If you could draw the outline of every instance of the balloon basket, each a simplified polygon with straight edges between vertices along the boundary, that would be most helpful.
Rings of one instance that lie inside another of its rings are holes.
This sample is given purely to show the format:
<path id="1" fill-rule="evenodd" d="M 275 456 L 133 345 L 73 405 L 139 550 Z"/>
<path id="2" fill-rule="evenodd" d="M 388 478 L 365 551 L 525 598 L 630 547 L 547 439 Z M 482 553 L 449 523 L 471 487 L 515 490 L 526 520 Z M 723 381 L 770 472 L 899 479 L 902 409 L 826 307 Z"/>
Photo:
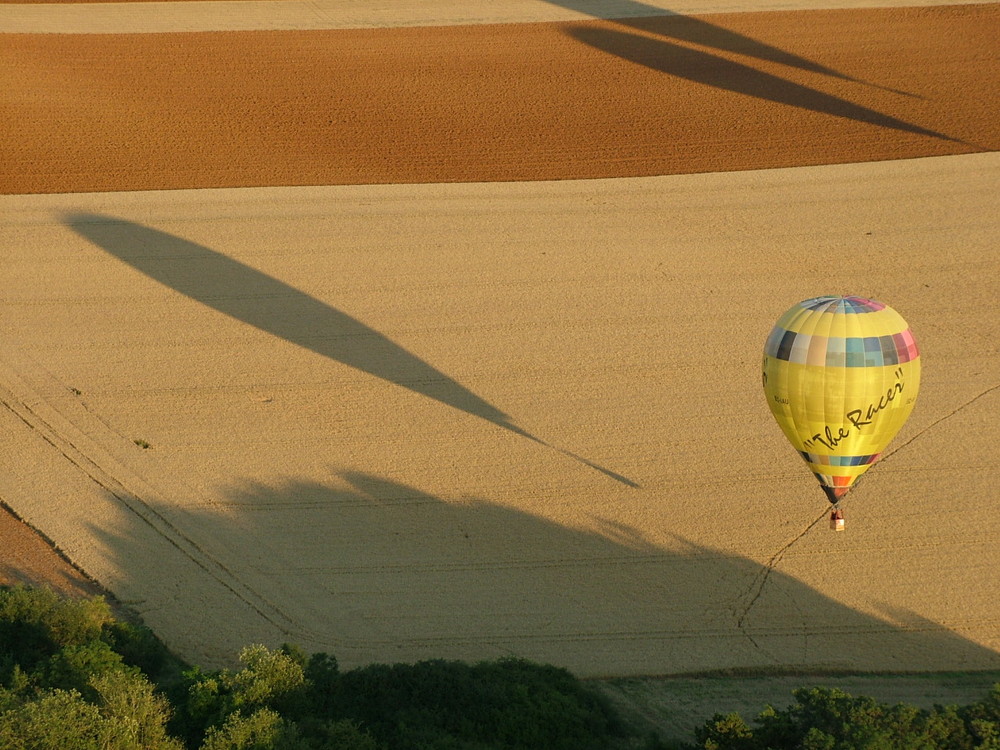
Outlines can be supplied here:
<path id="1" fill-rule="evenodd" d="M 836 532 L 843 532 L 845 529 L 845 522 L 842 511 L 835 509 L 831 512 L 830 519 L 830 529 Z"/>

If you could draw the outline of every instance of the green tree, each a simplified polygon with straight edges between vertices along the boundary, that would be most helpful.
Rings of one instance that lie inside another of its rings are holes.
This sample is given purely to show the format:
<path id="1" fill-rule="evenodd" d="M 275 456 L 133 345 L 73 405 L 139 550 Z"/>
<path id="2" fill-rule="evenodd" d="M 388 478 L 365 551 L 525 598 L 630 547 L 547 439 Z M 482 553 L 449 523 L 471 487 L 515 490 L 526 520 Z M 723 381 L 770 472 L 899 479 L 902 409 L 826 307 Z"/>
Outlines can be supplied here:
<path id="1" fill-rule="evenodd" d="M 30 672 L 61 649 L 67 647 L 80 647 L 99 639 L 105 625 L 114 621 L 111 610 L 103 598 L 75 601 L 63 599 L 49 589 L 36 589 L 23 586 L 0 588 L 0 680 L 7 685 L 15 664 L 23 671 Z"/>
<path id="2" fill-rule="evenodd" d="M 795 703 L 782 711 L 769 705 L 756 719 L 752 728 L 737 714 L 717 715 L 696 731 L 697 746 L 706 750 L 768 750 L 772 748 L 800 748 L 804 750 L 1000 750 L 995 720 L 1000 709 L 1000 691 L 995 689 L 987 699 L 964 709 L 937 706 L 930 711 L 903 704 L 890 706 L 864 696 L 855 697 L 836 689 L 812 688 L 793 691 Z"/>
<path id="3" fill-rule="evenodd" d="M 957 711 L 962 719 L 975 743 L 974 747 L 984 750 L 1000 750 L 1000 683 L 997 683 L 983 700 Z"/>
<path id="4" fill-rule="evenodd" d="M 248 715 L 238 711 L 229 715 L 223 725 L 209 728 L 199 750 L 379 750 L 375 740 L 348 721 L 330 722 L 307 722 L 305 728 L 283 717 L 271 709 L 261 708 Z"/>
<path id="5" fill-rule="evenodd" d="M 112 672 L 121 671 L 125 669 L 121 656 L 113 651 L 109 645 L 100 640 L 94 640 L 80 645 L 64 646 L 36 668 L 41 682 L 45 687 L 79 691 L 89 700 L 93 700 L 95 695 L 90 685 L 92 678 Z"/>
<path id="6" fill-rule="evenodd" d="M 279 714 L 269 709 L 260 709 L 245 717 L 239 710 L 229 714 L 221 725 L 210 727 L 201 746 L 201 750 L 298 750 L 297 738 L 293 736 L 286 723 Z"/>
<path id="7" fill-rule="evenodd" d="M 240 655 L 240 661 L 245 667 L 230 677 L 236 707 L 280 707 L 299 700 L 305 684 L 305 677 L 302 665 L 285 650 L 269 650 L 265 646 L 257 644 L 244 648 Z"/>
<path id="8" fill-rule="evenodd" d="M 134 750 L 182 750 L 182 743 L 168 735 L 166 727 L 171 712 L 169 703 L 165 697 L 154 692 L 153 686 L 139 672 L 122 670 L 103 673 L 92 678 L 91 685 L 97 696 L 97 703 L 102 719 L 102 734 L 107 747 Z"/>
<path id="9" fill-rule="evenodd" d="M 106 750 L 102 745 L 101 717 L 98 707 L 85 701 L 77 691 L 52 690 L 42 692 L 36 700 L 29 701 L 0 714 L 0 746 L 9 750 L 95 750 Z"/>
<path id="10" fill-rule="evenodd" d="M 701 727 L 696 729 L 695 734 L 698 747 L 704 750 L 753 750 L 756 746 L 753 740 L 753 732 L 739 713 L 732 712 L 727 714 L 716 714 Z"/>
<path id="11" fill-rule="evenodd" d="M 137 667 L 153 681 L 159 683 L 178 679 L 186 665 L 168 650 L 149 628 L 141 624 L 118 620 L 114 620 L 103 627 L 101 639 L 119 654 L 126 665 Z"/>
<path id="12" fill-rule="evenodd" d="M 239 658 L 243 666 L 239 671 L 222 670 L 206 672 L 196 668 L 185 672 L 183 686 L 184 692 L 177 697 L 177 718 L 171 725 L 177 733 L 186 738 L 189 746 L 197 746 L 208 737 L 211 730 L 218 734 L 230 718 L 234 717 L 231 732 L 243 731 L 258 710 L 268 709 L 280 717 L 282 713 L 289 713 L 296 717 L 303 712 L 306 701 L 306 684 L 304 671 L 299 659 L 286 650 L 272 650 L 258 644 L 243 648 Z M 263 714 L 252 722 L 253 727 L 264 727 L 270 714 Z"/>
<path id="13" fill-rule="evenodd" d="M 78 690 L 48 689 L 39 691 L 30 699 L 14 696 L 9 690 L 0 703 L 4 710 L 0 711 L 0 746 L 7 750 L 135 750 L 183 750 L 182 744 L 167 735 L 165 726 L 169 711 L 165 699 L 154 694 L 152 685 L 138 672 L 117 671 L 94 676 L 91 684 L 96 702 L 87 701 Z"/>
<path id="14" fill-rule="evenodd" d="M 341 674 L 328 708 L 330 718 L 349 718 L 365 728 L 378 741 L 396 750 L 412 748 L 544 748 L 548 750 L 604 748 L 623 731 L 608 703 L 565 670 L 516 659 L 503 659 L 474 665 L 435 659 L 415 664 L 373 665 Z"/>

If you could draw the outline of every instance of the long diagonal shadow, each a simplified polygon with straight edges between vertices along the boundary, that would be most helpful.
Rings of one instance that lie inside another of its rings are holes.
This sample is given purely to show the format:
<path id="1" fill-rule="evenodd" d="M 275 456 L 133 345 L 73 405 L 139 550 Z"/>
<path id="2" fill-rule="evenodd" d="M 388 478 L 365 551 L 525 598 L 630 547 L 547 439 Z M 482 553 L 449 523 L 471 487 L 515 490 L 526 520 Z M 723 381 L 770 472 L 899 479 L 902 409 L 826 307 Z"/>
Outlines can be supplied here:
<path id="1" fill-rule="evenodd" d="M 657 71 L 716 88 L 786 105 L 883 127 L 953 142 L 963 142 L 941 133 L 918 126 L 834 96 L 704 51 L 700 51 L 662 40 L 635 33 L 601 28 L 579 27 L 568 30 L 570 36 L 590 46 Z"/>
<path id="2" fill-rule="evenodd" d="M 564 454 L 631 488 L 640 486 L 628 478 L 563 449 L 555 447 L 513 423 L 505 413 L 382 334 L 345 313 L 274 278 L 208 248 L 176 236 L 129 221 L 88 213 L 72 213 L 63 217 L 63 223 L 84 238 L 154 280 L 228 316 L 328 358 L 387 381 L 484 420 Z"/>
<path id="3" fill-rule="evenodd" d="M 790 52 L 706 21 L 696 16 L 672 15 L 668 24 L 658 23 L 656 18 L 647 18 L 618 21 L 623 25 L 642 31 L 646 31 L 677 40 L 733 54 L 738 54 L 764 62 L 775 63 L 806 72 L 817 73 L 828 77 L 860 84 L 900 95 L 919 98 L 917 95 L 854 77 Z"/>
<path id="4" fill-rule="evenodd" d="M 856 78 L 803 57 L 707 21 L 697 16 L 686 15 L 634 0 L 545 0 L 551 4 L 603 18 L 621 26 L 647 31 L 665 37 L 759 60 L 860 84 L 911 97 L 917 95 Z M 667 23 L 661 22 L 668 17 Z"/>

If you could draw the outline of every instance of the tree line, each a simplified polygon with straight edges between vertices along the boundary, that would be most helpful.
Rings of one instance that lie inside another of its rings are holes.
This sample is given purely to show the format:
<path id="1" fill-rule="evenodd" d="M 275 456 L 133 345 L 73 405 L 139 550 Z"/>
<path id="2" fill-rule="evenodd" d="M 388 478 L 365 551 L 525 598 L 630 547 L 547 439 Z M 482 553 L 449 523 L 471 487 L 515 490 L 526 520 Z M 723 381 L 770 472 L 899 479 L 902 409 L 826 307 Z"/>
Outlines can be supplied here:
<path id="1" fill-rule="evenodd" d="M 103 597 L 70 601 L 45 588 L 0 587 L 0 747 L 12 750 L 614 750 L 756 750 L 794 748 L 809 750 L 888 750 L 1000 748 L 1000 685 L 981 702 L 966 707 L 938 707 L 929 711 L 903 705 L 887 706 L 872 699 L 821 688 L 795 690 L 795 703 L 783 711 L 768 707 L 750 725 L 738 714 L 716 715 L 696 731 L 690 742 L 665 741 L 654 735 L 642 736 L 628 726 L 602 695 L 564 669 L 509 657 L 475 664 L 437 659 L 413 664 L 374 664 L 342 672 L 334 656 L 322 653 L 308 655 L 290 644 L 274 649 L 252 644 L 239 653 L 239 668 L 209 670 L 180 661 L 143 625 L 117 618 Z"/>

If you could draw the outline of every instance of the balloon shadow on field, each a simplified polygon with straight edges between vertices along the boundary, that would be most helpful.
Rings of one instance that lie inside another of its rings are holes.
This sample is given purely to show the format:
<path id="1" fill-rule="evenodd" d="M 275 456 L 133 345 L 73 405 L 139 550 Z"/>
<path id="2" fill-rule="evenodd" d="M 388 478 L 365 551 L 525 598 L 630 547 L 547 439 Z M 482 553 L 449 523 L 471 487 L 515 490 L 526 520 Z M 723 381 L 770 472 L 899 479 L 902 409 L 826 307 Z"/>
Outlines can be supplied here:
<path id="1" fill-rule="evenodd" d="M 722 52 L 744 56 L 762 62 L 776 64 L 845 81 L 853 82 L 901 95 L 920 98 L 914 94 L 853 77 L 829 67 L 740 33 L 712 23 L 697 15 L 688 15 L 633 0 L 545 0 L 550 4 L 602 19 L 615 25 L 657 35 L 662 38 L 684 43 L 697 45 Z"/>
<path id="2" fill-rule="evenodd" d="M 197 243 L 134 222 L 91 213 L 70 213 L 63 217 L 64 224 L 85 239 L 150 278 L 202 304 L 253 327 L 335 361 L 384 380 L 491 423 L 569 457 L 622 484 L 635 488 L 639 485 L 628 478 L 573 453 L 550 444 L 515 424 L 505 413 L 436 368 L 362 322 L 320 300 L 262 272 Z"/>
<path id="3" fill-rule="evenodd" d="M 859 79 L 790 52 L 707 21 L 696 15 L 686 15 L 664 10 L 632 0 L 618 0 L 616 8 L 620 9 L 620 15 L 606 9 L 602 10 L 602 15 L 613 16 L 612 22 L 619 26 L 657 35 L 662 38 L 678 42 L 697 45 L 722 52 L 742 56 L 766 63 L 778 64 L 805 72 L 814 73 L 841 80 L 853 82 L 899 94 L 913 97 L 913 94 Z M 546 0 L 551 3 L 581 10 L 587 3 L 570 0 Z"/>
<path id="4" fill-rule="evenodd" d="M 853 103 L 847 100 L 757 69 L 752 62 L 772 64 L 913 98 L 922 98 L 915 94 L 855 77 L 761 41 L 710 22 L 696 15 L 685 15 L 633 0 L 545 0 L 551 4 L 603 19 L 605 27 L 571 26 L 566 34 L 593 48 L 660 72 L 712 87 L 811 111 L 975 147 L 965 142 Z M 736 62 L 713 52 L 744 57 L 749 64 Z M 684 45 L 697 45 L 700 50 Z"/>
<path id="5" fill-rule="evenodd" d="M 590 46 L 647 68 L 711 87 L 780 104 L 863 123 L 952 142 L 965 143 L 957 139 L 853 103 L 847 100 L 757 69 L 712 53 L 687 47 L 648 35 L 650 28 L 655 33 L 666 27 L 683 27 L 694 22 L 698 34 L 685 34 L 682 38 L 711 37 L 710 25 L 688 17 L 649 19 L 631 24 L 645 33 L 582 26 L 570 28 L 567 33 L 574 38 Z M 808 65 L 799 58 L 784 59 L 779 55 L 769 53 L 772 48 L 766 47 L 753 56 L 844 79 L 854 80 L 821 67 Z M 720 48 L 726 50 L 735 45 L 724 44 Z M 710 46 L 719 46 L 706 40 L 701 42 Z"/>
<path id="6" fill-rule="evenodd" d="M 832 78 L 859 83 L 906 96 L 915 95 L 859 79 L 795 54 L 711 22 L 697 15 L 686 15 L 632 0 L 613 0 L 609 3 L 604 0 L 545 0 L 550 4 L 601 17 L 618 26 L 654 34 L 664 39 L 697 45 L 722 52 L 747 57 L 762 62 L 776 64 L 810 73 L 816 73 Z"/>
<path id="7" fill-rule="evenodd" d="M 183 612 L 182 626 L 202 648 L 218 653 L 241 646 L 226 641 L 235 622 L 253 642 L 290 641 L 309 651 L 333 653 L 343 665 L 444 658 L 473 661 L 511 655 L 563 666 L 583 677 L 650 674 L 669 675 L 741 668 L 773 672 L 986 670 L 1000 668 L 1000 655 L 916 616 L 890 622 L 851 609 L 774 568 L 679 539 L 668 549 L 648 541 L 639 530 L 611 519 L 591 518 L 586 528 L 574 528 L 478 497 L 445 500 L 411 486 L 363 471 L 335 471 L 328 483 L 292 480 L 276 484 L 251 482 L 221 490 L 208 504 L 177 503 L 153 509 L 140 503 L 121 516 L 132 520 L 90 529 L 100 545 L 144 595 L 154 629 L 167 609 Z M 177 642 L 177 632 L 160 632 L 168 644 Z M 186 553 L 186 568 L 176 561 Z"/>

